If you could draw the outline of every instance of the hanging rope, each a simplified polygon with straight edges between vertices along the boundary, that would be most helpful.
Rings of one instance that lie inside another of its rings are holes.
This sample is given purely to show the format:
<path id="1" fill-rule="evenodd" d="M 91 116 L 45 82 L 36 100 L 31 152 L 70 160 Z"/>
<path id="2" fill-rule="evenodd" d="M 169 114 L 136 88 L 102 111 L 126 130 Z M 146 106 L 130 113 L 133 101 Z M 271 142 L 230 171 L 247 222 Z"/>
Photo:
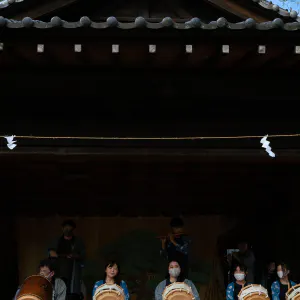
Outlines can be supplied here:
<path id="1" fill-rule="evenodd" d="M 180 140 L 209 140 L 238 139 L 257 139 L 262 138 L 265 136 L 255 135 L 250 135 L 228 136 L 195 136 L 161 137 L 107 137 L 101 136 L 97 137 L 87 136 L 50 136 L 20 135 L 13 135 L 17 139 L 49 139 L 56 140 L 54 139 L 65 140 L 121 140 L 136 140 L 134 141 L 141 140 L 169 140 L 173 141 Z M 300 137 L 300 133 L 298 134 L 280 134 L 268 135 L 268 138 L 275 138 L 296 137 Z M 0 136 L 0 137 L 5 138 L 8 136 Z"/>

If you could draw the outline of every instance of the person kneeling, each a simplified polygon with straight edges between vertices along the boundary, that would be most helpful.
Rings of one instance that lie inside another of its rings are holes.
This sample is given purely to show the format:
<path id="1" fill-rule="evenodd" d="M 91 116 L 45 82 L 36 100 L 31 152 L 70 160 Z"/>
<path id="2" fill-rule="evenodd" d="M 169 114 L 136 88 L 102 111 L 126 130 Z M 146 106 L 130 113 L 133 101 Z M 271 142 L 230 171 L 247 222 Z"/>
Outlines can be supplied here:
<path id="1" fill-rule="evenodd" d="M 125 300 L 129 300 L 130 298 L 129 292 L 126 283 L 122 280 L 120 278 L 120 266 L 117 262 L 113 261 L 109 261 L 111 262 L 107 263 L 104 269 L 104 275 L 102 280 L 96 282 L 94 286 L 92 295 L 95 296 L 97 289 L 101 286 L 105 284 L 109 285 L 113 285 L 115 284 L 121 287 L 124 293 L 125 299 Z"/>
<path id="2" fill-rule="evenodd" d="M 53 287 L 53 300 L 66 300 L 66 289 L 67 291 L 66 285 L 63 280 L 59 278 L 55 278 L 55 270 L 54 263 L 51 259 L 47 259 L 42 261 L 41 260 L 39 267 L 39 275 L 40 275 L 46 278 L 52 283 Z M 20 290 L 20 288 L 19 288 L 16 293 L 14 300 L 16 300 L 19 294 Z"/>
<path id="3" fill-rule="evenodd" d="M 277 265 L 277 275 L 279 279 L 273 283 L 271 287 L 272 293 L 272 299 L 275 300 L 285 300 L 286 298 L 285 296 L 288 290 L 292 287 L 296 285 L 296 283 L 290 280 L 289 279 L 289 275 L 290 271 L 286 263 L 281 263 Z"/>
<path id="4" fill-rule="evenodd" d="M 234 269 L 234 281 L 228 284 L 226 292 L 226 300 L 238 300 L 238 296 L 242 288 L 243 288 L 249 284 L 246 281 L 247 270 L 245 266 L 240 265 L 236 265 L 236 266 Z"/>
<path id="5" fill-rule="evenodd" d="M 163 296 L 165 289 L 165 288 L 174 283 L 184 283 L 190 288 L 193 295 L 193 299 L 196 300 L 200 300 L 200 298 L 197 290 L 195 286 L 192 281 L 189 280 L 184 278 L 181 274 L 181 269 L 177 261 L 171 261 L 169 264 L 168 275 L 167 275 L 165 280 L 159 283 L 155 291 L 155 300 L 163 300 Z"/>

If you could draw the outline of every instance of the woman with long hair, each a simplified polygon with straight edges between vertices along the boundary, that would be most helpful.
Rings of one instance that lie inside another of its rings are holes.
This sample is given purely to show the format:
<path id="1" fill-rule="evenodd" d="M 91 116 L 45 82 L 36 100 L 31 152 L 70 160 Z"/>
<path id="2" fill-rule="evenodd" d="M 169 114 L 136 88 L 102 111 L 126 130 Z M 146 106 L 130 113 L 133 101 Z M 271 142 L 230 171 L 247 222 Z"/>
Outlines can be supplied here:
<path id="1" fill-rule="evenodd" d="M 272 293 L 272 299 L 275 300 L 285 300 L 285 295 L 286 293 L 291 287 L 296 285 L 296 283 L 290 280 L 289 277 L 290 270 L 287 264 L 285 263 L 279 263 L 277 266 L 277 272 L 278 280 L 277 280 L 273 283 L 271 287 Z"/>
<path id="2" fill-rule="evenodd" d="M 168 269 L 168 273 L 165 280 L 160 283 L 159 284 L 156 288 L 155 293 L 155 300 L 162 300 L 162 296 L 165 288 L 171 284 L 177 282 L 183 282 L 187 284 L 192 290 L 193 295 L 195 300 L 200 300 L 200 298 L 197 290 L 193 282 L 185 278 L 181 272 L 180 264 L 176 261 L 170 261 Z"/>
<path id="3" fill-rule="evenodd" d="M 104 284 L 115 284 L 119 286 L 123 289 L 125 297 L 125 300 L 129 300 L 130 298 L 129 292 L 126 283 L 122 280 L 120 278 L 120 266 L 117 262 L 113 261 L 109 261 L 105 266 L 104 270 L 104 274 L 102 280 L 96 282 L 93 289 L 93 297 L 98 287 Z"/>

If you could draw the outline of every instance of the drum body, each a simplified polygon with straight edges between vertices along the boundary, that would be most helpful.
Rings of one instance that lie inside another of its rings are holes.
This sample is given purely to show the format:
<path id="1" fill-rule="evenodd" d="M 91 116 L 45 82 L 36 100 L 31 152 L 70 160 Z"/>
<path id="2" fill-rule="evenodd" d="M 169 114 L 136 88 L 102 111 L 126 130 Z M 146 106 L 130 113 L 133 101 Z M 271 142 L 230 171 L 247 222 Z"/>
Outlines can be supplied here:
<path id="1" fill-rule="evenodd" d="M 119 286 L 115 284 L 103 284 L 97 288 L 94 295 L 93 300 L 125 300 L 125 297 L 123 289 Z"/>
<path id="2" fill-rule="evenodd" d="M 296 285 L 290 288 L 286 294 L 286 300 L 300 300 L 300 284 L 299 284 L 297 285 Z"/>
<path id="3" fill-rule="evenodd" d="M 181 283 L 177 282 L 174 283 L 166 287 L 163 293 L 162 298 L 164 300 L 191 300 L 195 299 L 194 295 L 193 295 L 191 287 L 189 287 L 186 283 L 182 282 Z"/>
<path id="4" fill-rule="evenodd" d="M 253 284 L 254 285 L 249 285 L 243 288 L 240 292 L 238 296 L 238 299 L 241 300 L 257 300 L 270 299 L 268 295 L 268 291 L 262 286 L 261 285 Z"/>
<path id="5" fill-rule="evenodd" d="M 23 284 L 17 297 L 17 300 L 52 300 L 53 287 L 50 281 L 44 277 L 39 275 L 36 275 L 26 278 Z"/>

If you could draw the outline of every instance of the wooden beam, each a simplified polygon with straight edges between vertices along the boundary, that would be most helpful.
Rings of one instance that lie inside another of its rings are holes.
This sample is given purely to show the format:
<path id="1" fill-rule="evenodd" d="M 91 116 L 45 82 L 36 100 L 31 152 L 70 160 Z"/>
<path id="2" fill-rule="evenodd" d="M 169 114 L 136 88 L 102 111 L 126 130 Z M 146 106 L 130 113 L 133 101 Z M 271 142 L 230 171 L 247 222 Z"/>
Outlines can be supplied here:
<path id="1" fill-rule="evenodd" d="M 21 20 L 26 17 L 29 17 L 33 19 L 37 19 L 41 18 L 45 15 L 50 13 L 54 13 L 56 10 L 61 9 L 79 1 L 80 0 L 51 0 L 36 6 L 35 7 L 24 12 L 19 14 L 14 15 L 10 18 L 17 20 Z"/>
<path id="2" fill-rule="evenodd" d="M 264 150 L 259 148 L 257 149 L 187 149 L 165 148 L 167 149 L 159 148 L 126 148 L 122 149 L 118 148 L 84 148 L 80 147 L 74 148 L 70 147 L 66 148 L 60 147 L 16 147 L 13 151 L 3 147 L 0 153 L 0 159 L 11 159 L 14 157 L 41 155 L 73 156 L 93 156 L 97 157 L 102 156 L 106 159 L 114 159 L 118 157 L 138 159 L 148 157 L 158 158 L 161 157 L 172 160 L 176 158 L 181 158 L 188 161 L 192 161 L 196 159 L 225 159 L 229 158 L 234 160 L 254 158 L 267 162 L 271 162 L 275 161 L 269 158 L 268 154 Z M 277 155 L 276 161 L 287 161 L 293 159 L 300 160 L 300 149 L 293 149 L 289 150 L 274 150 Z"/>
<path id="3" fill-rule="evenodd" d="M 166 0 L 166 3 L 170 10 L 171 11 L 173 11 L 175 13 L 176 17 L 184 19 L 188 18 L 192 18 L 192 15 L 186 11 L 183 7 L 183 5 L 182 1 L 178 0 Z"/>
<path id="4" fill-rule="evenodd" d="M 258 15 L 254 13 L 249 9 L 243 6 L 238 4 L 231 0 L 225 0 L 227 1 L 219 0 L 204 0 L 208 3 L 218 8 L 220 8 L 226 11 L 243 19 L 252 18 L 258 22 L 264 22 L 269 21 L 269 19 Z"/>

